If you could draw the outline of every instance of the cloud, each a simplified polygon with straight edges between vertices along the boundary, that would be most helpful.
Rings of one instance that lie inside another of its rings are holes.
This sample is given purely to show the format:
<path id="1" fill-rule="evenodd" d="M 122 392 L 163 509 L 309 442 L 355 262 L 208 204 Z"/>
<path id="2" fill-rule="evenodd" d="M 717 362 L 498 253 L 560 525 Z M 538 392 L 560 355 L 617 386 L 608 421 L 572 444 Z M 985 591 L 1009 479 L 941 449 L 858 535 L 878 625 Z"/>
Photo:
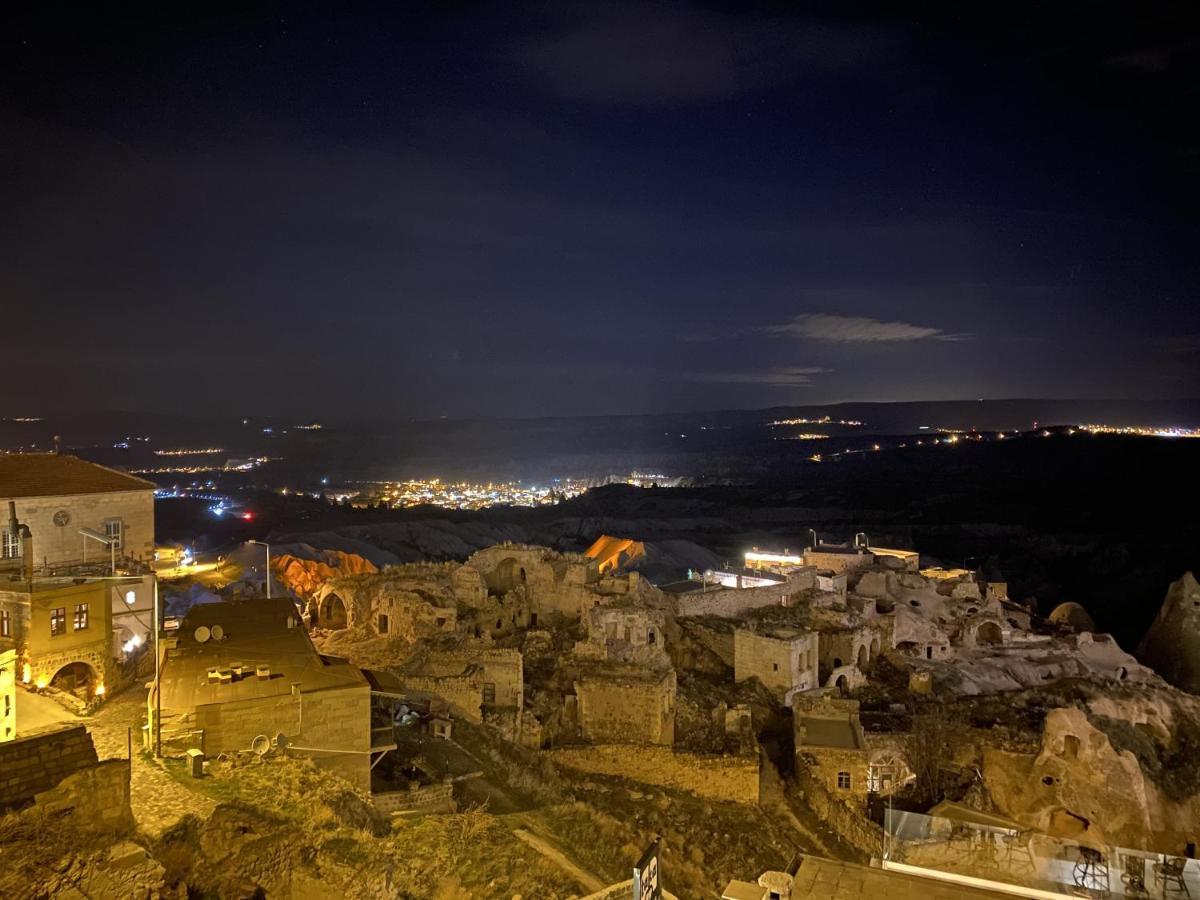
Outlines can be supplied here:
<path id="1" fill-rule="evenodd" d="M 904 342 L 934 338 L 940 340 L 961 340 L 965 335 L 949 334 L 941 329 L 896 321 L 887 322 L 867 317 L 812 313 L 805 313 L 797 316 L 787 323 L 767 327 L 767 333 L 837 343 L 863 343 Z"/>
<path id="2" fill-rule="evenodd" d="M 609 3 L 589 5 L 554 33 L 523 41 L 514 49 L 514 58 L 536 76 L 543 88 L 562 97 L 599 102 L 632 103 L 647 106 L 694 104 L 726 99 L 740 93 L 782 83 L 801 69 L 820 71 L 837 70 L 871 59 L 895 40 L 891 34 L 880 29 L 812 22 L 726 16 L 713 11 L 662 4 Z"/>
<path id="3" fill-rule="evenodd" d="M 699 382 L 731 384 L 756 384 L 777 387 L 808 387 L 813 384 L 812 376 L 833 371 L 822 367 L 776 367 L 767 370 L 736 372 L 690 373 L 685 376 L 687 380 Z"/>

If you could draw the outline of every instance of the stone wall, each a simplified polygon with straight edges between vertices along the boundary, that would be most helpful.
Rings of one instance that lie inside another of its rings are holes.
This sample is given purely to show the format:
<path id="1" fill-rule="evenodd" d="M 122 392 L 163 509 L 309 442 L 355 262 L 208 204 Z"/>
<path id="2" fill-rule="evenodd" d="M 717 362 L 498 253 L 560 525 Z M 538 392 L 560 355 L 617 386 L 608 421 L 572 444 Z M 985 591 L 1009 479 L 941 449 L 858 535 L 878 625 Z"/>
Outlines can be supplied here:
<path id="1" fill-rule="evenodd" d="M 436 784 L 412 788 L 408 790 L 398 790 L 372 794 L 371 801 L 378 811 L 386 815 L 404 811 L 450 811 L 454 809 L 453 784 Z"/>
<path id="2" fill-rule="evenodd" d="M 134 828 L 134 823 L 130 803 L 130 760 L 110 759 L 79 769 L 62 779 L 57 785 L 36 795 L 34 802 L 35 807 L 56 818 L 69 816 L 73 827 L 92 832 L 109 833 L 121 833 Z"/>
<path id="3" fill-rule="evenodd" d="M 790 573 L 785 584 L 742 589 L 726 588 L 711 590 L 695 591 L 673 597 L 677 616 L 715 616 L 727 618 L 736 618 L 751 610 L 772 606 L 784 606 L 799 593 L 816 588 L 816 572 L 812 569 L 797 569 Z"/>
<path id="4" fill-rule="evenodd" d="M 457 714 L 476 724 L 481 724 L 483 720 L 481 680 L 477 671 L 467 675 L 442 676 L 422 675 L 406 675 L 402 676 L 405 689 L 412 692 L 417 697 L 433 697 L 442 700 Z"/>
<path id="5" fill-rule="evenodd" d="M 37 794 L 50 790 L 71 774 L 97 764 L 97 755 L 91 738 L 83 724 L 50 732 L 24 737 L 0 744 L 0 808 L 8 808 L 32 800 Z"/>
<path id="6" fill-rule="evenodd" d="M 657 678 L 646 672 L 626 677 L 608 674 L 583 676 L 575 685 L 579 708 L 579 719 L 584 740 L 603 743 L 643 743 L 671 745 L 674 739 L 676 680 L 674 670 L 669 670 Z"/>
<path id="7" fill-rule="evenodd" d="M 498 707 L 513 707 L 519 710 L 523 707 L 524 688 L 522 654 L 517 649 L 479 649 L 434 653 L 419 667 L 419 674 L 423 676 L 465 676 L 473 679 L 478 685 L 471 694 L 479 693 L 481 703 L 489 685 L 494 689 L 494 698 L 486 705 Z"/>
<path id="8" fill-rule="evenodd" d="M 554 763 L 572 770 L 594 774 L 622 777 L 649 784 L 686 791 L 708 799 L 754 804 L 759 802 L 759 760 L 757 756 L 710 755 L 676 751 L 668 747 L 648 746 L 632 746 L 624 744 L 559 749 L 545 752 Z"/>
<path id="9" fill-rule="evenodd" d="M 16 704 L 17 656 L 15 648 L 10 647 L 6 651 L 0 643 L 0 742 L 12 741 L 16 735 Z"/>
<path id="10" fill-rule="evenodd" d="M 734 634 L 735 680 L 740 682 L 756 677 L 761 683 L 782 697 L 795 690 L 806 691 L 817 687 L 818 638 L 814 632 L 790 637 L 777 637 L 738 628 Z"/>
<path id="11" fill-rule="evenodd" d="M 259 734 L 272 739 L 282 733 L 297 754 L 312 758 L 318 765 L 336 772 L 362 790 L 370 790 L 370 687 L 364 684 L 303 693 L 298 697 L 289 695 L 202 705 L 186 716 L 171 716 L 168 709 L 163 710 L 164 741 L 193 732 L 199 733 L 199 748 L 210 756 L 225 752 L 248 751 Z"/>
<path id="12" fill-rule="evenodd" d="M 111 556 L 109 549 L 95 541 L 86 540 L 78 533 L 80 528 L 90 528 L 103 534 L 107 519 L 121 519 L 123 531 L 122 548 L 116 552 L 118 560 L 126 557 L 148 563 L 153 560 L 154 540 L 154 511 L 153 488 L 149 486 L 143 490 L 38 498 L 15 499 L 18 520 L 29 526 L 32 533 L 32 551 L 35 567 L 80 563 L 85 555 L 89 562 L 107 562 Z M 70 516 L 66 526 L 55 525 L 54 515 L 64 509 Z M 7 512 L 7 498 L 0 498 L 0 508 Z"/>
<path id="13" fill-rule="evenodd" d="M 817 818 L 830 828 L 845 842 L 868 856 L 880 856 L 883 845 L 883 829 L 868 818 L 860 805 L 852 805 L 847 803 L 802 765 L 799 765 L 790 784 L 791 790 L 813 811 Z"/>
<path id="14" fill-rule="evenodd" d="M 874 564 L 874 556 L 868 552 L 855 553 L 849 552 L 832 552 L 809 549 L 804 551 L 804 564 L 822 571 L 827 571 L 838 574 Z"/>

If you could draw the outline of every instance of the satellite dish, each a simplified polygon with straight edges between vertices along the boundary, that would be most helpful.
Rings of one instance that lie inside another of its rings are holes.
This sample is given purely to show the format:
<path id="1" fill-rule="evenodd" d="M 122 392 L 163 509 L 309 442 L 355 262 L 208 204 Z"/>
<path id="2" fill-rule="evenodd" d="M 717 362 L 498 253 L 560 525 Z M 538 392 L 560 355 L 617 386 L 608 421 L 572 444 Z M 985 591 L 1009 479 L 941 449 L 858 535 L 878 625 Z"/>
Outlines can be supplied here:
<path id="1" fill-rule="evenodd" d="M 208 641 L 211 635 L 210 629 L 206 626 L 200 626 L 194 630 L 194 637 L 197 643 L 203 643 Z"/>
<path id="2" fill-rule="evenodd" d="M 219 641 L 223 639 L 224 633 L 223 627 L 218 624 L 211 627 L 211 637 L 215 640 Z"/>
<path id="3" fill-rule="evenodd" d="M 251 743 L 251 750 L 258 756 L 264 756 L 269 752 L 271 745 L 270 739 L 265 735 L 260 734 L 254 738 Z"/>

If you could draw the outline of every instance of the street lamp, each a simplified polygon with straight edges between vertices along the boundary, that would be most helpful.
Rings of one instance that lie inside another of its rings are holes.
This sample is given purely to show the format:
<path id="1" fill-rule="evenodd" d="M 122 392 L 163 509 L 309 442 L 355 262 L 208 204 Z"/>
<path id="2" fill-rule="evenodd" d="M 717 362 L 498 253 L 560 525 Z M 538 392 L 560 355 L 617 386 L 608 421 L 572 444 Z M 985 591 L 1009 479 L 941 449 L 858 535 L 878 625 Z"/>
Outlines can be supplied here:
<path id="1" fill-rule="evenodd" d="M 266 553 L 266 593 L 267 599 L 271 599 L 270 556 L 270 546 L 267 542 L 255 540 L 248 540 L 247 544 L 254 544 L 264 546 Z"/>

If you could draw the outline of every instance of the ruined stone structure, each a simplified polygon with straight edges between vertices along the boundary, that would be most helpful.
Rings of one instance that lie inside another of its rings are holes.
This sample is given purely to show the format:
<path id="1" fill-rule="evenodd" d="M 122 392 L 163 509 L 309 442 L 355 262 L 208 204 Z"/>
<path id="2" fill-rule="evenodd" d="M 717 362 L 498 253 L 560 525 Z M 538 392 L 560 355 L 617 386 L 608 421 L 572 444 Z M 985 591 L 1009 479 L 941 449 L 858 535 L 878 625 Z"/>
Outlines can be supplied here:
<path id="1" fill-rule="evenodd" d="M 817 571 L 808 567 L 798 567 L 790 570 L 784 583 L 752 588 L 722 588 L 698 590 L 680 594 L 673 597 L 675 614 L 679 616 L 717 616 L 736 619 L 752 610 L 772 606 L 786 606 L 799 602 L 801 594 L 817 590 Z"/>
<path id="2" fill-rule="evenodd" d="M 621 603 L 614 605 L 591 608 L 585 617 L 588 630 L 588 640 L 576 646 L 576 653 L 596 658 L 644 665 L 661 668 L 668 663 L 667 640 L 667 617 L 663 611 L 642 605 Z"/>
<path id="3" fill-rule="evenodd" d="M 796 629 L 772 629 L 764 634 L 739 627 L 734 633 L 734 655 L 735 681 L 740 682 L 756 677 L 762 684 L 775 692 L 790 706 L 793 694 L 817 688 L 818 635 L 811 632 L 803 632 Z"/>
<path id="4" fill-rule="evenodd" d="M 578 701 L 578 719 L 584 740 L 597 743 L 643 743 L 671 745 L 674 741 L 676 679 L 674 670 L 657 671 L 633 666 L 609 664 L 590 668 L 583 672 L 575 682 L 575 690 Z"/>
<path id="5" fill-rule="evenodd" d="M 823 683 L 829 679 L 834 670 L 849 666 L 854 666 L 863 673 L 867 672 L 872 664 L 882 651 L 883 640 L 879 632 L 872 628 L 861 627 L 836 630 L 823 631 L 820 638 L 820 678 Z"/>
<path id="6" fill-rule="evenodd" d="M 521 653 L 514 649 L 466 649 L 457 651 L 434 652 L 423 657 L 403 676 L 408 684 L 410 679 L 427 678 L 450 678 L 463 679 L 474 687 L 470 688 L 471 701 L 465 705 L 470 709 L 477 707 L 483 711 L 509 709 L 519 714 L 524 702 L 523 662 Z M 465 692 L 456 689 L 454 693 L 461 694 Z"/>

